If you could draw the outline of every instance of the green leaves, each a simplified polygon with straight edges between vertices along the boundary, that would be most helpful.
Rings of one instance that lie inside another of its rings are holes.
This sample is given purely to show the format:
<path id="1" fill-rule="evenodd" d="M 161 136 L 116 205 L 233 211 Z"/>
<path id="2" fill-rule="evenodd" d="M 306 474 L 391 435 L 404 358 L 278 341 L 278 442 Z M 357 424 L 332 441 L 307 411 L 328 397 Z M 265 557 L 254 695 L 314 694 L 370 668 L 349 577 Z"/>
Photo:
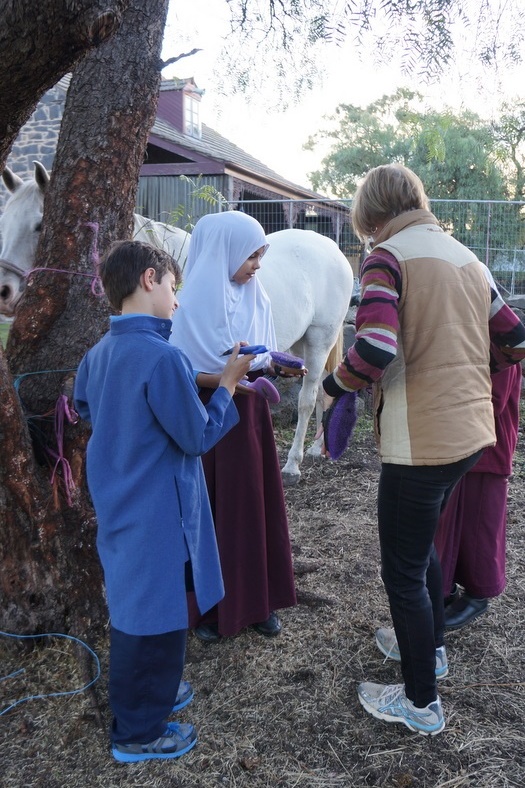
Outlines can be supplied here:
<path id="1" fill-rule="evenodd" d="M 515 193 L 514 185 L 520 155 L 511 156 L 521 144 L 521 161 L 525 153 L 525 104 L 513 115 L 504 115 L 497 134 L 494 126 L 471 112 L 436 111 L 422 106 L 422 96 L 414 91 L 401 89 L 363 108 L 350 105 L 339 105 L 333 116 L 327 119 L 329 125 L 308 140 L 306 146 L 313 151 L 321 142 L 334 141 L 320 168 L 309 176 L 316 190 L 328 191 L 341 198 L 352 196 L 357 184 L 369 169 L 380 164 L 398 161 L 410 167 L 421 177 L 431 199 L 506 199 Z M 517 142 L 520 131 L 524 142 Z"/>

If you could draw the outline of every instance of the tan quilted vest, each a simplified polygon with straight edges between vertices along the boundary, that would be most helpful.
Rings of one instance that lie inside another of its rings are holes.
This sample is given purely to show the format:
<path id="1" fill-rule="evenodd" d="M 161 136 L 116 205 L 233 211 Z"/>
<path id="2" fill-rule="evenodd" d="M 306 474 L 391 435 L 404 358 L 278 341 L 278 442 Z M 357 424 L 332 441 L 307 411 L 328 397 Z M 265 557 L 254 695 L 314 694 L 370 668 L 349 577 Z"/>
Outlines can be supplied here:
<path id="1" fill-rule="evenodd" d="M 489 328 L 490 290 L 480 262 L 470 250 L 441 230 L 434 216 L 426 211 L 411 211 L 395 218 L 384 228 L 374 248 L 381 247 L 393 254 L 399 262 L 402 275 L 402 293 L 399 304 L 400 326 L 397 355 L 375 387 L 376 427 L 383 462 L 412 465 L 438 465 L 456 462 L 495 442 L 489 363 Z"/>

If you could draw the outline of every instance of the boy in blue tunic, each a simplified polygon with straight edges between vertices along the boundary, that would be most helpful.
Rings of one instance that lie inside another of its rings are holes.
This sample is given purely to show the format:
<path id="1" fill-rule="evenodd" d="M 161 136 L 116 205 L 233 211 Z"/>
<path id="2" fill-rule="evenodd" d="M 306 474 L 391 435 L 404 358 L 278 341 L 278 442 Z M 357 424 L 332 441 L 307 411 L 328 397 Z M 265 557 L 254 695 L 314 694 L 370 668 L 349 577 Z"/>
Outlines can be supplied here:
<path id="1" fill-rule="evenodd" d="M 104 572 L 111 623 L 110 644 L 109 697 L 114 717 L 111 730 L 112 752 L 116 760 L 126 762 L 180 757 L 197 743 L 194 726 L 165 721 L 169 715 L 190 703 L 194 691 L 182 678 L 188 621 L 186 591 L 193 590 L 202 613 L 216 605 L 224 593 L 214 529 L 200 457 L 239 421 L 232 397 L 237 383 L 246 375 L 254 355 L 239 355 L 237 345 L 206 408 L 200 402 L 191 364 L 182 351 L 169 343 L 172 312 L 177 308 L 176 289 L 181 281 L 181 271 L 168 253 L 135 240 L 115 243 L 100 263 L 100 274 L 107 297 L 119 315 L 110 318 L 110 330 L 82 359 L 75 382 L 75 405 L 81 417 L 93 425 L 86 458 L 87 480 L 98 522 L 97 546 Z"/>

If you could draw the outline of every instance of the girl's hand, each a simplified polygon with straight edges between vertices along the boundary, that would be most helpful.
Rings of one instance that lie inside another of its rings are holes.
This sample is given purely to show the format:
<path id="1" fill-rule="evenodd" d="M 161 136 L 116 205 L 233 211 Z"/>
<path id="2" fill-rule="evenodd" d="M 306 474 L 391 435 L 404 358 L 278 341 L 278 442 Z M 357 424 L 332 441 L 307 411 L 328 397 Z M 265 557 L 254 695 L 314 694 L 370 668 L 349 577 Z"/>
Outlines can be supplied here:
<path id="1" fill-rule="evenodd" d="M 250 386 L 242 384 L 243 383 L 238 383 L 235 388 L 235 393 L 238 394 L 246 395 L 250 396 L 256 393 L 255 389 Z M 247 375 L 242 379 L 248 380 Z"/>

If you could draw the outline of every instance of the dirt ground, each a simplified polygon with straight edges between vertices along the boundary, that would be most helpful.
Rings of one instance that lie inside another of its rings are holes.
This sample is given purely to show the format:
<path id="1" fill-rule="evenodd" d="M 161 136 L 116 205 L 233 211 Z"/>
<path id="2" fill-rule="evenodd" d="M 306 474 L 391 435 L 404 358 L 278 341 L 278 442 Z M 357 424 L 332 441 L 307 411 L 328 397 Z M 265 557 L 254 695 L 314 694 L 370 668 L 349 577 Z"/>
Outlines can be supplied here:
<path id="1" fill-rule="evenodd" d="M 0 718 L 0 787 L 5 788 L 147 788 L 211 788 L 215 786 L 262 788 L 358 788 L 370 785 L 385 788 L 500 788 L 525 785 L 525 549 L 524 545 L 525 441 L 522 429 L 510 492 L 508 526 L 508 582 L 505 594 L 491 603 L 488 613 L 463 631 L 447 636 L 450 676 L 439 684 L 447 722 L 445 732 L 433 738 L 412 734 L 405 726 L 384 724 L 367 715 L 358 703 L 355 686 L 364 679 L 390 683 L 401 681 L 398 664 L 384 660 L 374 645 L 374 628 L 389 624 L 388 608 L 380 579 L 375 504 L 379 467 L 368 416 L 361 416 L 353 444 L 338 462 L 305 458 L 300 484 L 286 490 L 295 564 L 298 606 L 282 612 L 283 632 L 277 639 L 265 639 L 250 630 L 211 646 L 189 637 L 186 676 L 197 691 L 192 705 L 179 714 L 181 720 L 195 722 L 199 735 L 198 747 L 179 761 L 116 764 L 109 754 L 106 728 L 110 719 L 106 695 L 107 642 L 94 645 L 102 666 L 102 676 L 95 686 L 104 724 L 98 724 L 89 693 L 27 701 Z M 17 643 L 0 638 L 0 677 L 24 667 L 26 672 L 0 682 L 0 711 L 18 698 L 82 686 L 73 645 L 56 639 L 27 655 Z M 283 460 L 290 440 L 290 432 L 276 431 Z"/>

